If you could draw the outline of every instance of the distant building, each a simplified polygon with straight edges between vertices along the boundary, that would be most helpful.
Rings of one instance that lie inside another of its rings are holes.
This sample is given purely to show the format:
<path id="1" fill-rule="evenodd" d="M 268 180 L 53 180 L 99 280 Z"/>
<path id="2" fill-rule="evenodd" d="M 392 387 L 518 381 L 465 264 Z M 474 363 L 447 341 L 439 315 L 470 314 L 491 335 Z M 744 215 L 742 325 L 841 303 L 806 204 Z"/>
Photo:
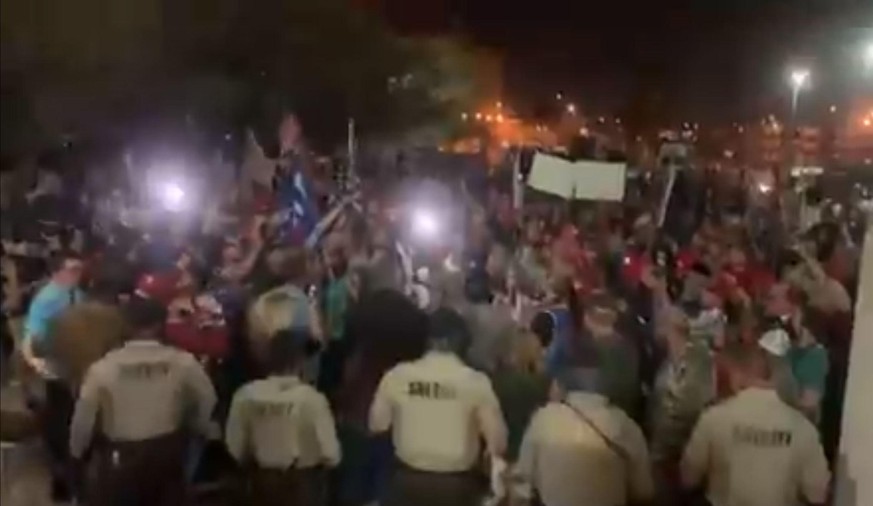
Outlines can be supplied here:
<path id="1" fill-rule="evenodd" d="M 873 164 L 873 101 L 869 100 L 859 102 L 849 110 L 844 122 L 836 129 L 835 134 L 833 158 L 840 165 L 850 165 Z"/>
<path id="2" fill-rule="evenodd" d="M 829 145 L 827 133 L 817 126 L 799 126 L 792 128 L 771 116 L 756 124 L 742 125 L 735 128 L 739 140 L 736 144 L 736 159 L 745 165 L 754 168 L 793 165 L 821 165 L 827 162 L 825 155 L 825 147 Z"/>

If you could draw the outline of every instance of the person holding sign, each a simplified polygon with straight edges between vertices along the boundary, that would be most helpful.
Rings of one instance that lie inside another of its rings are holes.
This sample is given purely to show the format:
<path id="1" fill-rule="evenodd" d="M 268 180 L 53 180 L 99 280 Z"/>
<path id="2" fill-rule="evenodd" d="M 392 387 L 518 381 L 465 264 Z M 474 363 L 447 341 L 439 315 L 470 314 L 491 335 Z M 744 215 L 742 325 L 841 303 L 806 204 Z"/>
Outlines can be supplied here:
<path id="1" fill-rule="evenodd" d="M 460 359 L 470 340 L 463 319 L 451 309 L 439 309 L 430 317 L 430 350 L 422 359 L 397 365 L 383 376 L 371 407 L 369 424 L 371 431 L 378 433 L 392 430 L 397 463 L 386 497 L 382 504 L 386 506 L 415 505 L 445 505 L 462 506 L 478 504 L 482 492 L 474 470 L 480 459 L 480 437 L 485 439 L 488 457 L 499 460 L 505 450 L 507 432 L 499 404 L 490 382 L 486 376 L 466 366 Z"/>

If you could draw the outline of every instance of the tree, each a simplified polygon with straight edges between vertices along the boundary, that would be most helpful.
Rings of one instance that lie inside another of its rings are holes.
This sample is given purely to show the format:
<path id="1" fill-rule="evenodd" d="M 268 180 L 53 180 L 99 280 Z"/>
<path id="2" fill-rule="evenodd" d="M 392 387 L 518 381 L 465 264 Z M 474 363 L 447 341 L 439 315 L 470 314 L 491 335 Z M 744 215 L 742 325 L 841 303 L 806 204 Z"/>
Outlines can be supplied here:
<path id="1" fill-rule="evenodd" d="M 394 36 L 381 21 L 343 0 L 127 0 L 120 2 L 109 0 L 2 0 L 2 66 L 20 72 L 36 97 L 60 88 L 62 96 L 75 96 L 75 103 L 87 103 L 89 115 L 101 110 L 111 122 L 135 124 L 158 115 L 180 117 L 197 110 L 211 121 L 253 118 L 277 101 L 300 115 L 309 134 L 321 145 L 329 145 L 344 137 L 348 117 L 354 117 L 365 131 L 384 132 L 443 117 L 468 84 L 447 78 L 462 66 L 451 62 L 463 60 L 463 55 L 447 44 L 414 44 Z M 391 81 L 412 76 L 413 84 L 400 89 L 391 86 Z M 51 122 L 56 118 L 38 118 L 43 122 Z"/>

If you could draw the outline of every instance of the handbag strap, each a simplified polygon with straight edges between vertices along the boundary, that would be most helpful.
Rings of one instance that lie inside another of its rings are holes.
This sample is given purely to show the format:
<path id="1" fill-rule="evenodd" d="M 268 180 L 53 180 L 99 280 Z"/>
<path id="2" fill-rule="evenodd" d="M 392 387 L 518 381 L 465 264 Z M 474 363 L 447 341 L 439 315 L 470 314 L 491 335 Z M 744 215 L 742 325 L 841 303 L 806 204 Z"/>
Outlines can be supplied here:
<path id="1" fill-rule="evenodd" d="M 630 457 L 627 451 L 620 445 L 611 439 L 586 415 L 580 410 L 565 401 L 561 403 L 563 404 L 574 412 L 580 420 L 584 422 L 588 426 L 599 436 L 609 449 L 619 457 L 626 466 L 629 466 L 630 462 Z"/>

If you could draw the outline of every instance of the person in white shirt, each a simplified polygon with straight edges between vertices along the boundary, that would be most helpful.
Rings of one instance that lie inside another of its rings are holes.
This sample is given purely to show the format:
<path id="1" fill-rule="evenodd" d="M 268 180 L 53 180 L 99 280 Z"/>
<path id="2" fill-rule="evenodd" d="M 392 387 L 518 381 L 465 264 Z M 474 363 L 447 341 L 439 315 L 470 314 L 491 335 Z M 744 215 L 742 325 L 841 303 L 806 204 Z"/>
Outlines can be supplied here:
<path id="1" fill-rule="evenodd" d="M 317 506 L 325 503 L 324 467 L 334 467 L 340 462 L 341 454 L 333 417 L 325 396 L 301 380 L 300 374 L 305 360 L 306 343 L 312 338 L 306 330 L 285 330 L 277 333 L 270 341 L 270 357 L 272 374 L 265 379 L 253 381 L 245 385 L 234 395 L 226 428 L 225 440 L 229 453 L 241 466 L 254 468 L 248 477 L 246 504 L 265 506 L 280 505 Z"/>
<path id="2" fill-rule="evenodd" d="M 420 359 L 398 365 L 384 375 L 378 388 L 370 411 L 369 424 L 371 431 L 377 433 L 392 431 L 397 463 L 383 506 L 417 505 L 459 506 L 478 504 L 483 494 L 475 470 L 482 457 L 480 439 L 484 439 L 487 455 L 491 459 L 499 459 L 505 451 L 507 432 L 498 401 L 488 378 L 464 364 L 460 358 L 469 344 L 470 338 L 463 320 L 456 312 L 443 308 L 432 314 L 430 322 L 430 350 Z"/>
<path id="3" fill-rule="evenodd" d="M 554 400 L 538 411 L 533 417 L 523 439 L 518 461 L 514 473 L 516 492 L 523 504 L 530 503 L 546 506 L 621 506 L 651 499 L 654 493 L 648 452 L 642 430 L 619 408 L 611 405 L 601 391 L 600 374 L 595 364 L 579 364 L 565 369 L 557 375 L 552 394 Z"/>
<path id="4" fill-rule="evenodd" d="M 690 489 L 707 481 L 707 497 L 712 506 L 798 506 L 803 503 L 824 504 L 827 499 L 830 474 L 817 431 L 801 412 L 792 408 L 779 398 L 772 381 L 771 363 L 762 349 L 737 347 L 727 354 L 732 387 L 739 393 L 729 400 L 706 411 L 699 421 L 688 444 L 680 467 L 683 484 Z"/>
<path id="5" fill-rule="evenodd" d="M 210 420 L 216 401 L 216 394 L 204 369 L 191 354 L 163 344 L 159 340 L 166 317 L 166 309 L 156 301 L 136 298 L 125 308 L 134 334 L 121 348 L 110 352 L 90 367 L 82 384 L 70 427 L 70 455 L 81 460 L 92 443 L 96 431 L 100 436 L 95 447 L 97 472 L 93 483 L 88 485 L 88 504 L 93 506 L 182 504 L 185 496 L 185 466 L 188 435 L 192 430 L 212 439 L 218 435 L 217 426 Z"/>

